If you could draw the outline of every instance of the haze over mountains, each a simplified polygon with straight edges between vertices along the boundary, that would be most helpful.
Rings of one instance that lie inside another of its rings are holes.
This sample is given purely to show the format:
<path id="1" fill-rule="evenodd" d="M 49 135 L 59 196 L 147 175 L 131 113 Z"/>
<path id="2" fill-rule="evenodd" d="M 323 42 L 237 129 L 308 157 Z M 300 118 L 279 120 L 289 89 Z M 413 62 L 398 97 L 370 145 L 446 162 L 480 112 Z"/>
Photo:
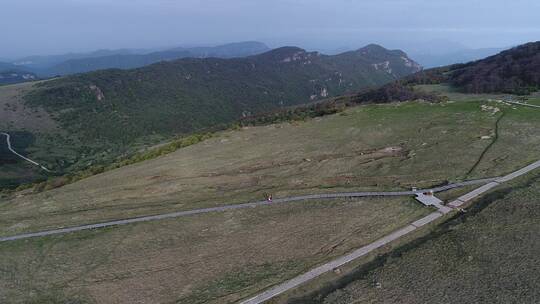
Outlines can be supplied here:
<path id="1" fill-rule="evenodd" d="M 265 44 L 258 42 L 240 42 L 210 47 L 192 47 L 188 48 L 180 47 L 172 48 L 158 51 L 139 49 L 101 50 L 89 53 L 76 53 L 60 55 L 42 56 L 31 56 L 18 59 L 4 65 L 11 64 L 11 69 L 15 68 L 34 73 L 41 77 L 49 77 L 59 75 L 67 75 L 105 69 L 114 68 L 127 69 L 140 67 L 158 62 L 190 57 L 197 58 L 215 57 L 222 58 L 227 58 L 242 57 L 259 54 L 269 50 Z M 0 71 L 8 69 L 0 65 Z"/>
<path id="2" fill-rule="evenodd" d="M 33 73 L 19 67 L 13 64 L 4 62 L 0 62 L 0 84 L 9 84 L 22 82 L 36 80 L 38 76 Z"/>
<path id="3" fill-rule="evenodd" d="M 11 60 L 6 59 L 0 60 L 0 72 L 15 71 L 30 73 L 42 78 L 46 78 L 61 75 L 67 75 L 111 68 L 130 69 L 144 66 L 161 61 L 168 61 L 176 59 L 192 57 L 197 58 L 215 57 L 220 58 L 226 58 L 243 57 L 262 53 L 271 49 L 266 44 L 254 41 L 247 41 L 213 46 L 181 47 L 154 49 L 133 49 L 101 50 L 85 53 L 71 53 L 55 55 L 28 56 Z M 442 40 L 415 43 L 411 42 L 390 43 L 390 45 L 403 45 L 397 49 L 405 49 L 411 58 L 425 68 L 437 67 L 459 63 L 465 63 L 487 57 L 500 52 L 506 48 L 489 48 L 473 49 L 460 44 Z M 333 55 L 357 49 L 353 47 L 321 48 L 314 46 L 310 48 L 326 54 Z"/>

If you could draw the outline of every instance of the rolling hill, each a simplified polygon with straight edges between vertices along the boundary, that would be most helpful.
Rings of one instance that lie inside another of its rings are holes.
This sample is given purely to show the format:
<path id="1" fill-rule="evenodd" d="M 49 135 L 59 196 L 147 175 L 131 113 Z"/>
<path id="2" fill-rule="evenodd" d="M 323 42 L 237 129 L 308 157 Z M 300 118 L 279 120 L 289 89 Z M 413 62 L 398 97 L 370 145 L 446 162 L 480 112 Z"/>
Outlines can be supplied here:
<path id="1" fill-rule="evenodd" d="M 284 109 L 286 114 L 278 114 L 278 119 L 297 117 L 317 116 L 335 112 L 334 105 L 328 106 L 320 101 L 339 95 L 353 93 L 364 88 L 382 85 L 421 69 L 401 51 L 390 51 L 374 44 L 356 51 L 330 56 L 291 47 L 285 47 L 258 55 L 242 58 L 186 58 L 130 70 L 111 69 L 64 77 L 45 81 L 0 87 L 0 119 L 0 129 L 6 132 L 26 131 L 36 139 L 27 150 L 29 155 L 54 170 L 56 174 L 70 174 L 117 162 L 119 157 L 126 158 L 148 147 L 180 137 L 189 137 L 194 133 L 203 133 L 229 127 L 239 119 L 253 117 L 238 124 L 256 124 L 269 119 L 255 116 Z M 307 103 L 324 105 L 320 108 L 287 112 L 288 107 Z M 17 178 L 17 173 L 9 173 L 2 185 L 16 185 L 13 180 L 29 180 Z M 41 171 L 33 170 L 38 179 L 42 178 Z M 1 167 L 8 173 L 14 170 Z"/>
<path id="2" fill-rule="evenodd" d="M 484 301 L 496 297 L 500 303 L 513 302 L 526 303 L 539 297 L 533 282 L 538 281 L 538 245 L 538 170 L 505 185 L 499 184 L 471 207 L 442 216 L 436 222 L 424 223 L 432 210 L 407 197 L 349 198 L 352 191 L 395 191 L 436 186 L 471 179 L 503 176 L 538 159 L 540 116 L 535 109 L 510 105 L 489 96 L 463 94 L 467 99 L 436 103 L 416 102 L 368 105 L 344 109 L 340 113 L 299 122 L 232 128 L 187 144 L 175 146 L 166 155 L 105 171 L 62 187 L 66 175 L 30 190 L 7 194 L 0 208 L 0 237 L 26 234 L 25 239 L 7 241 L 0 249 L 0 267 L 7 274 L 0 277 L 0 299 L 18 303 L 70 302 L 79 303 L 130 303 L 137 301 L 175 303 L 228 303 L 242 301 L 333 260 L 351 262 L 336 268 L 327 266 L 325 274 L 282 296 L 290 303 L 396 303 Z M 260 113 L 312 100 L 319 101 L 297 109 L 323 108 L 331 102 L 323 98 L 350 92 L 377 82 L 384 83 L 419 68 L 402 53 L 371 45 L 357 51 L 329 57 L 290 46 L 249 58 L 225 59 L 183 59 L 129 71 L 107 70 L 42 82 L 32 89 L 28 83 L 19 86 L 30 91 L 27 105 L 45 108 L 64 130 L 81 137 L 86 155 L 112 152 L 88 148 L 92 142 L 129 144 L 139 137 L 176 132 L 191 132 L 253 113 Z M 373 103 L 424 98 L 415 88 L 422 81 L 450 81 L 459 67 L 432 70 L 367 92 L 334 99 Z M 351 260 L 342 256 L 351 253 L 400 235 L 400 239 L 379 248 L 364 259 Z M 39 231 L 96 224 L 94 228 L 53 235 L 27 235 Z M 451 202 L 473 189 L 467 187 L 436 194 L 442 201 Z M 324 200 L 305 198 L 314 194 L 348 193 L 346 199 Z M 270 193 L 275 196 L 274 204 L 266 202 L 239 208 L 240 203 L 263 200 Z M 303 195 L 303 199 L 286 205 L 280 198 Z M 121 220 L 122 225 L 98 228 L 105 222 Z M 169 218 L 171 212 L 185 212 L 186 217 Z M 142 222 L 141 217 L 152 215 L 155 221 Z M 17 134 L 32 142 L 32 134 Z M 32 151 L 33 147 L 19 146 L 23 152 Z M 52 145 L 42 153 L 53 154 Z M 134 219 L 137 223 L 125 224 L 125 219 Z M 403 237 L 402 230 L 415 232 Z"/>
<path id="3" fill-rule="evenodd" d="M 86 140 L 95 140 L 127 143 L 139 137 L 155 134 L 167 134 L 188 133 L 231 122 L 242 117 L 283 107 L 305 103 L 360 90 L 367 87 L 381 85 L 418 71 L 420 67 L 400 51 L 389 51 L 379 46 L 371 45 L 359 50 L 334 56 L 328 56 L 294 47 L 285 47 L 252 57 L 228 59 L 208 58 L 203 59 L 189 58 L 168 62 L 164 62 L 133 70 L 105 70 L 63 78 L 42 83 L 26 97 L 28 105 L 41 106 L 58 117 L 64 129 L 82 136 Z"/>

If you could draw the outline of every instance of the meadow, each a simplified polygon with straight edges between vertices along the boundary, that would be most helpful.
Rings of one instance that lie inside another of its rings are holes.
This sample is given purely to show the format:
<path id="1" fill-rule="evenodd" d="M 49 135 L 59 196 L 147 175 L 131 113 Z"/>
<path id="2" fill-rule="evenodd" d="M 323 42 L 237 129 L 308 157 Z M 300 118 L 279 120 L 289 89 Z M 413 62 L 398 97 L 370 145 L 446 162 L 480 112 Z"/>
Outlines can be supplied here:
<path id="1" fill-rule="evenodd" d="M 414 186 L 425 187 L 472 178 L 502 175 L 536 160 L 540 139 L 540 117 L 528 109 L 483 100 L 451 101 L 441 103 L 414 102 L 353 107 L 337 114 L 299 121 L 219 132 L 209 139 L 156 158 L 99 174 L 59 188 L 37 193 L 21 192 L 0 203 L 0 236 L 138 216 L 262 200 L 269 192 L 276 198 L 290 195 L 369 190 L 404 190 Z M 124 302 L 137 303 L 157 299 L 162 302 L 193 303 L 228 303 L 246 297 L 368 243 L 430 212 L 410 198 L 374 199 L 312 201 L 188 217 L 0 244 L 0 298 L 15 303 L 71 302 L 76 303 Z M 456 198 L 465 188 L 440 195 L 445 200 Z"/>

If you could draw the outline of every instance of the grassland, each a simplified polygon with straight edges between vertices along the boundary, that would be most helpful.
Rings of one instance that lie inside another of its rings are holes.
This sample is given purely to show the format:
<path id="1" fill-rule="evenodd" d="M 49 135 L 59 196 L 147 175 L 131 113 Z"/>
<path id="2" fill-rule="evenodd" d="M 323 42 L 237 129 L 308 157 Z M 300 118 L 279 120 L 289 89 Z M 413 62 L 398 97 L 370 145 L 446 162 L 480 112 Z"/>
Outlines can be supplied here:
<path id="1" fill-rule="evenodd" d="M 360 200 L 310 202 L 243 210 L 126 226 L 61 236 L 4 243 L 0 245 L 0 303 L 228 303 L 298 274 L 321 262 L 334 258 L 371 241 L 429 212 L 409 199 L 367 199 Z"/>
<path id="2" fill-rule="evenodd" d="M 539 264 L 540 239 L 538 233 L 540 226 L 538 219 L 540 212 L 540 176 L 536 174 L 522 179 L 489 195 L 468 210 L 466 214 L 446 223 L 429 236 L 378 261 L 379 266 L 356 274 L 359 279 L 320 299 L 306 299 L 296 302 L 333 304 L 344 303 L 525 303 L 537 303 L 540 295 L 537 283 L 540 279 Z"/>
<path id="3" fill-rule="evenodd" d="M 447 96 L 453 101 L 468 102 L 485 102 L 484 111 L 491 111 L 493 116 L 498 118 L 499 122 L 485 135 L 487 141 L 491 141 L 491 145 L 487 145 L 481 156 L 478 160 L 478 164 L 473 168 L 468 176 L 472 177 L 487 176 L 492 176 L 498 172 L 505 164 L 518 163 L 523 156 L 532 161 L 539 153 L 540 149 L 538 145 L 540 134 L 534 135 L 540 124 L 540 111 L 526 107 L 514 106 L 506 106 L 499 101 L 510 98 L 515 99 L 516 97 L 511 95 L 495 94 L 468 94 L 460 93 L 448 85 L 422 85 L 417 87 L 428 92 L 433 92 Z M 527 102 L 534 104 L 539 100 L 536 93 L 527 97 L 522 97 Z"/>
<path id="4" fill-rule="evenodd" d="M 265 193 L 272 193 L 274 197 L 302 194 L 357 190 L 385 190 L 436 185 L 469 177 L 497 176 L 512 171 L 537 159 L 540 143 L 540 116 L 528 109 L 475 99 L 433 104 L 420 102 L 355 107 L 338 114 L 297 122 L 246 128 L 222 132 L 207 140 L 161 157 L 100 174 L 60 188 L 36 194 L 18 193 L 0 204 L 0 236 L 136 216 L 230 204 L 263 199 Z M 205 215 L 0 244 L 0 300 L 16 303 L 35 302 L 142 303 L 152 301 L 170 303 L 227 303 L 254 293 L 367 243 L 429 212 L 409 199 L 372 199 L 366 200 L 310 202 Z M 457 190 L 442 197 L 451 200 L 464 190 Z M 494 136 L 497 119 L 499 124 L 497 141 Z"/>
<path id="5" fill-rule="evenodd" d="M 440 104 L 414 103 L 364 106 L 350 109 L 341 114 L 314 119 L 303 123 L 289 123 L 228 131 L 210 139 L 159 158 L 101 174 L 61 188 L 32 195 L 25 195 L 9 199 L 0 206 L 0 234 L 5 235 L 34 230 L 136 216 L 259 200 L 268 192 L 276 197 L 309 193 L 377 189 L 381 190 L 407 189 L 411 186 L 428 186 L 463 179 L 491 141 L 480 138 L 492 134 L 497 115 L 481 109 L 482 102 L 457 102 Z M 500 142 L 491 147 L 498 155 L 487 153 L 471 176 L 478 177 L 501 175 L 535 160 L 537 150 L 540 145 L 538 116 L 528 115 L 527 109 L 507 109 L 516 112 L 505 117 L 505 131 L 501 133 Z M 507 141 L 506 136 L 513 138 Z"/>

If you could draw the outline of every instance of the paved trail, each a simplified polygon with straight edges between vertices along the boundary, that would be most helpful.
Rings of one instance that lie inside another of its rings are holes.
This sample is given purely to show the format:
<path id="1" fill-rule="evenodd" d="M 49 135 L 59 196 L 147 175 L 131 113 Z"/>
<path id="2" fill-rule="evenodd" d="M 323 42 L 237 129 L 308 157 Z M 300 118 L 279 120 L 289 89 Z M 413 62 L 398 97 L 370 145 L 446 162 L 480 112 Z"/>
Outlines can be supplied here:
<path id="1" fill-rule="evenodd" d="M 52 172 L 51 171 L 47 169 L 47 168 L 40 164 L 22 155 L 17 152 L 12 148 L 10 135 L 8 133 L 0 132 L 0 135 L 5 135 L 6 137 L 6 141 L 8 149 L 14 154 L 19 157 L 26 161 L 31 163 L 31 164 L 35 165 L 48 172 Z"/>
<path id="2" fill-rule="evenodd" d="M 251 208 L 262 206 L 281 204 L 299 201 L 327 199 L 363 197 L 405 196 L 411 196 L 416 193 L 412 191 L 402 191 L 400 192 L 356 192 L 328 194 L 317 194 L 276 199 L 270 202 L 266 201 L 262 201 L 233 205 L 228 205 L 217 207 L 184 211 L 134 218 L 91 224 L 77 226 L 73 227 L 50 230 L 4 237 L 0 237 L 0 242 L 10 241 L 35 237 L 41 237 L 51 235 L 63 234 L 72 232 L 136 223 L 168 219 L 214 212 L 222 212 L 240 209 Z M 489 178 L 450 184 L 430 189 L 418 190 L 417 192 L 433 191 L 435 193 L 470 185 L 485 184 L 497 179 L 495 178 Z"/>
<path id="3" fill-rule="evenodd" d="M 257 304 L 265 302 L 277 296 L 295 288 L 325 273 L 340 267 L 371 252 L 388 244 L 393 241 L 414 231 L 421 227 L 434 221 L 453 210 L 447 207 L 447 209 L 440 209 L 436 212 L 434 212 L 421 219 L 414 222 L 372 243 L 354 251 L 349 254 L 315 268 L 303 274 L 276 286 L 264 292 L 242 302 L 240 304 Z M 497 186 L 534 170 L 540 168 L 540 160 L 532 164 L 508 175 L 494 180 L 485 185 L 462 196 L 448 205 L 454 208 L 457 208 Z"/>
<path id="4" fill-rule="evenodd" d="M 536 108 L 540 108 L 540 106 L 539 105 L 535 105 L 526 103 L 518 102 L 506 100 L 504 102 L 511 104 L 530 107 Z"/>

